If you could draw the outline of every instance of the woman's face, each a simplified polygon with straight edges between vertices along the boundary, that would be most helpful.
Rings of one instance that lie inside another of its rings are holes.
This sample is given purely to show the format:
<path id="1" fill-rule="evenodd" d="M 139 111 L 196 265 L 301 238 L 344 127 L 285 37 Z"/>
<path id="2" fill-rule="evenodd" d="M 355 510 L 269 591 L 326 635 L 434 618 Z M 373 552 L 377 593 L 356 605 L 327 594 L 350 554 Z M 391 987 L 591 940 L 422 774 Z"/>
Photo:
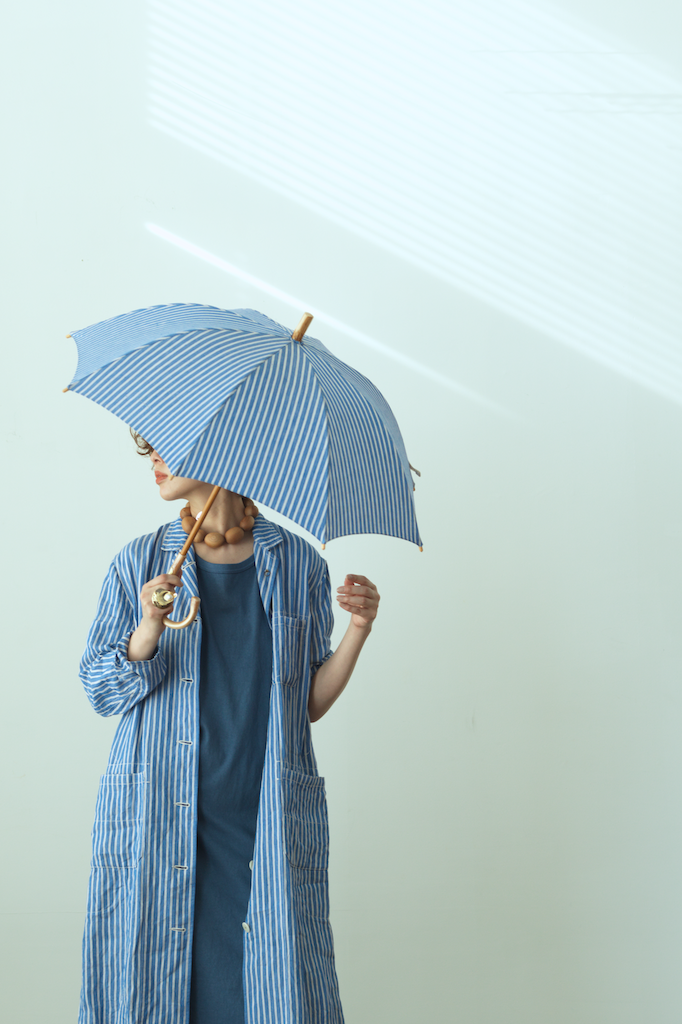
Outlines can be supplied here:
<path id="1" fill-rule="evenodd" d="M 159 453 L 154 450 L 150 456 L 156 483 L 159 487 L 160 496 L 167 501 L 189 498 L 198 488 L 207 487 L 194 479 L 173 476 L 170 470 Z"/>

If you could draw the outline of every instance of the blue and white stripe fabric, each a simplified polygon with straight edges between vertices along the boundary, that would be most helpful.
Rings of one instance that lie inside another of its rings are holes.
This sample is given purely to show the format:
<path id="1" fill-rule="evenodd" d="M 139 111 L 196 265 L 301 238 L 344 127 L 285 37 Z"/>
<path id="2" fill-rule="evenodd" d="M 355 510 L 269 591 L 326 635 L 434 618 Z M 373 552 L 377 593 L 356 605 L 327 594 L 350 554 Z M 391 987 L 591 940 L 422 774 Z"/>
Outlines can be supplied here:
<path id="1" fill-rule="evenodd" d="M 121 715 L 105 774 L 101 777 L 93 833 L 93 852 L 83 953 L 84 980 L 78 1024 L 187 1024 L 189 1011 L 197 810 L 201 616 L 186 630 L 165 630 L 153 660 L 129 663 L 126 645 L 141 616 L 139 593 L 144 582 L 168 570 L 186 537 L 178 520 L 126 546 L 113 561 L 103 587 L 81 667 L 81 677 L 93 708 L 103 716 Z M 253 529 L 255 561 L 260 594 L 273 631 L 273 670 L 267 738 L 254 855 L 251 897 L 244 932 L 245 1024 L 343 1024 L 334 962 L 327 887 L 328 831 L 325 790 L 312 749 L 307 704 L 311 676 L 331 654 L 329 643 L 333 620 L 327 563 L 304 540 L 258 516 Z M 198 590 L 195 556 L 191 548 L 182 569 L 184 585 L 178 592 L 174 617 L 184 616 Z"/>
<path id="2" fill-rule="evenodd" d="M 79 350 L 78 368 L 69 389 L 89 397 L 116 414 L 154 446 L 175 475 L 197 479 L 247 495 L 290 518 L 323 542 L 348 534 L 375 533 L 398 537 L 421 545 L 414 509 L 412 476 L 399 427 L 385 399 L 366 378 L 334 356 L 322 343 L 308 336 L 296 343 L 288 329 L 253 310 L 224 310 L 196 304 L 174 304 L 135 311 L 72 333 Z"/>

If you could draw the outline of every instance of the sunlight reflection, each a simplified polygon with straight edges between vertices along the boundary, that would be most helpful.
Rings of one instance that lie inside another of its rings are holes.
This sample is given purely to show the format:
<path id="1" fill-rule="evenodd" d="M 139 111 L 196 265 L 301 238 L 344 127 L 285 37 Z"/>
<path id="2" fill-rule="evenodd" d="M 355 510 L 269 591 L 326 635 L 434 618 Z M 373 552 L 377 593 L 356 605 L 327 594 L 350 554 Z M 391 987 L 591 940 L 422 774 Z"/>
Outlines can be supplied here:
<path id="1" fill-rule="evenodd" d="M 682 401 L 682 358 L 678 345 L 682 309 L 679 286 L 679 160 L 671 143 L 671 117 L 682 109 L 682 86 L 675 78 L 585 30 L 515 0 L 463 0 L 456 6 L 410 0 L 398 6 L 379 0 L 371 5 L 296 1 L 283 7 L 272 0 L 256 0 L 248 5 L 197 0 L 150 0 L 151 65 L 149 117 L 154 127 L 320 213 L 332 221 L 659 392 Z"/>
<path id="2" fill-rule="evenodd" d="M 301 299 L 296 298 L 234 265 L 229 263 L 188 241 L 152 223 L 146 223 L 145 227 L 153 234 L 233 276 L 295 309 L 300 316 L 304 310 L 312 313 L 318 321 L 348 336 L 411 370 L 445 387 L 463 397 L 499 414 L 507 414 L 503 408 L 421 363 L 399 352 L 385 344 L 323 312 Z"/>

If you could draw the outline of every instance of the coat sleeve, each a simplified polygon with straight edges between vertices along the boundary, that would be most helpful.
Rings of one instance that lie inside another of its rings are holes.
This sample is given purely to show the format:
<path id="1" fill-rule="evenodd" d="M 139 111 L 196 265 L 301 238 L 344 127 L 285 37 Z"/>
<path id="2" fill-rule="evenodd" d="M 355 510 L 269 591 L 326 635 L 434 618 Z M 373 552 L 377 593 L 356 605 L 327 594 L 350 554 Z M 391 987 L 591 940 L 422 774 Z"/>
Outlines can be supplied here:
<path id="1" fill-rule="evenodd" d="M 110 568 L 101 590 L 96 615 L 89 632 L 86 647 L 80 666 L 80 676 L 90 703 L 96 712 L 106 717 L 123 713 L 145 698 L 164 678 L 167 667 L 164 657 L 158 650 L 151 660 L 131 662 L 127 659 L 128 641 L 137 624 L 135 609 L 123 585 L 115 561 Z"/>
<path id="2" fill-rule="evenodd" d="M 311 590 L 310 596 L 311 646 L 310 658 L 311 666 L 311 678 L 323 664 L 333 654 L 330 644 L 334 621 L 332 609 L 331 586 L 327 564 L 323 562 L 323 568 L 318 580 Z"/>

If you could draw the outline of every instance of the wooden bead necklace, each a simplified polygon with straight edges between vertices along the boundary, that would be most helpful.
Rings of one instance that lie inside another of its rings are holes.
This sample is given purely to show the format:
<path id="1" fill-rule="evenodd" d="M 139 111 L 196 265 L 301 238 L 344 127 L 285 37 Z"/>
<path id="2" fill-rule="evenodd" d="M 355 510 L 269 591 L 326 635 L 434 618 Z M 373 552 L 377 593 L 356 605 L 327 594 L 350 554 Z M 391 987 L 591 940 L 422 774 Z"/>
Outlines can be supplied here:
<path id="1" fill-rule="evenodd" d="M 254 522 L 259 513 L 258 509 L 249 499 L 242 499 L 244 503 L 244 515 L 238 526 L 228 529 L 224 534 L 217 532 L 209 532 L 199 529 L 194 538 L 194 542 L 203 542 L 212 548 L 217 548 L 225 544 L 237 544 L 242 540 L 246 532 L 253 528 Z M 189 503 L 179 511 L 184 532 L 189 534 L 198 520 L 192 516 L 191 509 Z"/>

